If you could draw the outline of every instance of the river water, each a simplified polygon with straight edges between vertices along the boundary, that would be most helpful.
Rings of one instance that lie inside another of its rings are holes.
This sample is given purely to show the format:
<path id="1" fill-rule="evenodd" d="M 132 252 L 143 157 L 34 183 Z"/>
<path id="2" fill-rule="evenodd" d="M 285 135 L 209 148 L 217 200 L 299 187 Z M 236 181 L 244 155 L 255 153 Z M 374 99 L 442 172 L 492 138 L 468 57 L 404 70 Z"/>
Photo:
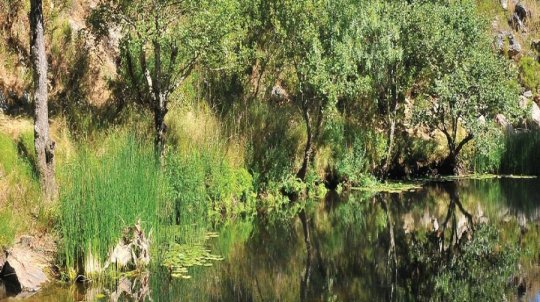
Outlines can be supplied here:
<path id="1" fill-rule="evenodd" d="M 323 200 L 309 203 L 303 211 L 293 217 L 280 215 L 226 225 L 219 230 L 219 236 L 208 240 L 206 244 L 212 253 L 223 257 L 223 261 L 214 261 L 211 266 L 189 268 L 189 279 L 173 279 L 166 270 L 157 268 L 131 277 L 124 277 L 105 285 L 54 285 L 25 300 L 30 301 L 299 301 L 399 301 L 463 299 L 451 293 L 459 288 L 466 293 L 465 300 L 488 300 L 540 301 L 540 231 L 540 179 L 489 179 L 485 180 L 466 180 L 427 183 L 421 189 L 400 193 L 371 194 L 359 191 L 344 193 L 329 192 Z M 496 232 L 496 237 L 485 236 L 487 227 Z"/>

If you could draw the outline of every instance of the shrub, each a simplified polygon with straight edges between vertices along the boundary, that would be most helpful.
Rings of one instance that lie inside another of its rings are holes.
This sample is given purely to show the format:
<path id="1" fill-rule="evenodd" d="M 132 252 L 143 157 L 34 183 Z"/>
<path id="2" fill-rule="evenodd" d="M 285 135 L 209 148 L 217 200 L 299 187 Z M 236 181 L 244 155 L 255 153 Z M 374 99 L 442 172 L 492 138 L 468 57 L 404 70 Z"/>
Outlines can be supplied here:
<path id="1" fill-rule="evenodd" d="M 538 92 L 540 88 L 540 63 L 533 58 L 528 56 L 522 58 L 519 63 L 519 67 L 520 79 L 523 85 L 527 88 L 535 92 Z"/>

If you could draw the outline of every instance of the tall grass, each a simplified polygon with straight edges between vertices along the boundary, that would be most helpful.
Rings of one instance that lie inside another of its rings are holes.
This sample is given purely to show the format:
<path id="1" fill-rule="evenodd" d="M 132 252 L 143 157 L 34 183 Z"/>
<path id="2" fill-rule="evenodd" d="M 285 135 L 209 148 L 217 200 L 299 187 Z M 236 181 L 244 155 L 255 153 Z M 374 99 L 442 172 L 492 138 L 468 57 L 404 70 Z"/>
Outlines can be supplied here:
<path id="1" fill-rule="evenodd" d="M 505 174 L 515 174 L 536 175 L 540 175 L 540 131 L 532 131 L 526 132 L 506 136 L 506 149 L 502 157 L 501 166 L 501 172 Z"/>
<path id="2" fill-rule="evenodd" d="M 41 221 L 30 218 L 37 216 L 41 218 L 40 212 L 43 210 L 39 202 L 40 196 L 39 183 L 34 174 L 31 163 L 21 156 L 17 141 L 4 133 L 0 132 L 0 247 L 11 244 L 17 234 L 29 228 L 35 223 Z"/>
<path id="3" fill-rule="evenodd" d="M 63 249 L 66 267 L 80 272 L 84 270 L 84 266 L 90 263 L 96 263 L 98 268 L 105 261 L 108 253 L 115 246 L 126 227 L 133 226 L 139 219 L 145 232 L 155 232 L 159 225 L 159 214 L 167 211 L 163 191 L 163 178 L 151 147 L 146 147 L 131 135 L 121 134 L 108 137 L 102 146 L 96 150 L 82 146 L 80 153 L 63 168 L 60 201 L 60 224 L 63 237 Z"/>

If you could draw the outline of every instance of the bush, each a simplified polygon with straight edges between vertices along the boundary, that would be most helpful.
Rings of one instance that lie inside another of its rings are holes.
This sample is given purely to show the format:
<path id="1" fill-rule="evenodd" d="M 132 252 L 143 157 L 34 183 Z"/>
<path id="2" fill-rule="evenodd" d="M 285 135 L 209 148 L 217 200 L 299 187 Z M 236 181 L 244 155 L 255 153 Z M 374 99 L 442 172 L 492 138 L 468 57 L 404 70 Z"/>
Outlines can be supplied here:
<path id="1" fill-rule="evenodd" d="M 189 228 L 197 233 L 204 230 L 209 222 L 218 223 L 228 220 L 249 216 L 255 213 L 255 196 L 252 176 L 243 168 L 235 168 L 222 158 L 218 156 L 212 156 L 211 152 L 203 154 L 197 151 L 184 154 L 173 151 L 168 156 L 166 171 L 175 207 L 175 222 L 183 229 Z"/>
<path id="2" fill-rule="evenodd" d="M 505 145 L 504 143 L 505 137 L 503 131 L 495 125 L 491 125 L 487 131 L 481 132 L 477 136 L 475 140 L 473 149 L 474 155 L 472 159 L 472 167 L 475 173 L 499 173 L 501 163 L 505 149 Z"/>
<path id="3" fill-rule="evenodd" d="M 519 63 L 519 67 L 520 79 L 523 85 L 527 88 L 535 92 L 538 92 L 540 88 L 540 63 L 533 58 L 528 56 L 522 58 Z"/>

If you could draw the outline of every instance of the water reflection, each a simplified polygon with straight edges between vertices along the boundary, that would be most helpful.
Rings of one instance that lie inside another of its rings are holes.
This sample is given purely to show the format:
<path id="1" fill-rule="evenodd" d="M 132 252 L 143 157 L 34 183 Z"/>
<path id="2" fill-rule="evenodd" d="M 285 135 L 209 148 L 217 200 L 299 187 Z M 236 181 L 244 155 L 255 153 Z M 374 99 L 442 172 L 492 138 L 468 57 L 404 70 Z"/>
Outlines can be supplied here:
<path id="1" fill-rule="evenodd" d="M 396 194 L 328 193 L 325 199 L 311 204 L 292 219 L 262 219 L 226 225 L 220 232 L 220 237 L 209 242 L 212 252 L 226 258 L 212 267 L 192 268 L 190 280 L 172 280 L 166 270 L 155 268 L 141 280 L 124 279 L 111 286 L 98 287 L 94 294 L 86 288 L 83 297 L 72 295 L 76 300 L 93 298 L 104 295 L 107 300 L 156 301 L 381 301 L 433 300 L 435 282 L 469 282 L 461 285 L 472 293 L 476 292 L 474 287 L 493 286 L 505 287 L 509 282 L 491 279 L 498 268 L 488 261 L 501 261 L 508 266 L 499 250 L 506 250 L 482 225 L 488 223 L 498 229 L 506 244 L 515 243 L 517 247 L 527 247 L 528 253 L 519 255 L 524 271 L 538 267 L 540 249 L 537 222 L 539 218 L 540 184 L 539 180 L 501 180 L 465 181 L 427 184 L 422 190 Z M 477 261 L 477 266 L 459 262 L 468 260 L 471 252 L 484 253 L 483 247 L 493 249 L 497 254 L 485 262 Z M 533 300 L 540 287 L 529 276 L 524 300 Z M 454 272 L 449 268 L 464 265 L 464 272 Z M 527 229 L 520 227 L 520 216 L 525 217 Z M 475 282 L 474 273 L 485 274 Z M 517 298 L 509 295 L 509 301 Z M 457 276 L 463 280 L 452 280 Z"/>

